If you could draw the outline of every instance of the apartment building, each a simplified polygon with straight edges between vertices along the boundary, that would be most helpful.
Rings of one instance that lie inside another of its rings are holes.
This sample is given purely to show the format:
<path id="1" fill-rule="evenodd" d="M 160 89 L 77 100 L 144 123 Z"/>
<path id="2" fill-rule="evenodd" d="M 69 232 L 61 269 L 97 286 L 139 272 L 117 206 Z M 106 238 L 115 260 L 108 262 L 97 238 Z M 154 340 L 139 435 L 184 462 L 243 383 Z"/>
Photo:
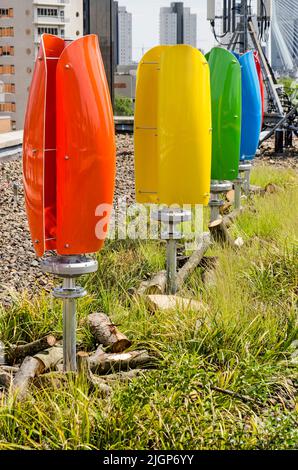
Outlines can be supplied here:
<path id="1" fill-rule="evenodd" d="M 10 116 L 13 129 L 23 129 L 27 99 L 36 57 L 42 33 L 53 34 L 68 39 L 75 39 L 83 35 L 83 0 L 0 0 L 0 115 Z"/>
<path id="2" fill-rule="evenodd" d="M 118 6 L 118 36 L 119 44 L 118 42 L 119 65 L 127 65 L 132 63 L 132 14 L 128 12 L 124 6 Z"/>
<path id="3" fill-rule="evenodd" d="M 192 13 L 190 8 L 185 8 L 183 2 L 172 2 L 170 7 L 160 7 L 160 44 L 168 45 L 175 44 L 188 44 L 197 47 L 197 15 Z"/>

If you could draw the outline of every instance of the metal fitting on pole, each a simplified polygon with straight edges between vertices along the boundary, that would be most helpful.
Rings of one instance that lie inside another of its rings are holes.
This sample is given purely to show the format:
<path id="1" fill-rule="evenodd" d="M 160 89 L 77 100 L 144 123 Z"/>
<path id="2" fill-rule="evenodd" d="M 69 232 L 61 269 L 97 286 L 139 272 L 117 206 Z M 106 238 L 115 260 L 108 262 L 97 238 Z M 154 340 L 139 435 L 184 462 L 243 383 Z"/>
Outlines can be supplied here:
<path id="1" fill-rule="evenodd" d="M 76 300 L 83 297 L 87 294 L 86 290 L 81 287 L 76 285 L 76 278 L 86 274 L 96 272 L 98 268 L 98 264 L 96 260 L 83 256 L 54 256 L 49 258 L 45 258 L 41 260 L 41 267 L 43 272 L 52 274 L 63 279 L 63 286 L 53 290 L 53 297 L 63 300 L 63 356 L 64 372 L 76 372 L 77 368 L 76 359 Z"/>
<path id="2" fill-rule="evenodd" d="M 166 207 L 152 213 L 152 219 L 166 225 L 167 226 L 167 230 L 161 234 L 162 239 L 167 240 L 167 294 L 174 295 L 177 291 L 176 279 L 177 273 L 177 241 L 182 239 L 183 237 L 182 233 L 174 229 L 179 224 L 191 220 L 191 211 L 186 211 L 182 209 L 171 209 Z"/>
<path id="3" fill-rule="evenodd" d="M 225 181 L 224 182 L 212 181 L 211 184 L 211 196 L 209 205 L 211 210 L 210 221 L 213 222 L 221 217 L 220 216 L 220 207 L 224 204 L 223 200 L 220 199 L 220 194 L 222 194 L 226 193 L 231 190 L 233 186 L 231 182 Z"/>
<path id="4" fill-rule="evenodd" d="M 243 183 L 243 190 L 245 195 L 248 196 L 250 192 L 250 177 L 252 166 L 252 164 L 251 163 L 247 161 L 244 161 L 240 163 L 239 167 L 239 171 L 240 175 L 244 174 Z"/>

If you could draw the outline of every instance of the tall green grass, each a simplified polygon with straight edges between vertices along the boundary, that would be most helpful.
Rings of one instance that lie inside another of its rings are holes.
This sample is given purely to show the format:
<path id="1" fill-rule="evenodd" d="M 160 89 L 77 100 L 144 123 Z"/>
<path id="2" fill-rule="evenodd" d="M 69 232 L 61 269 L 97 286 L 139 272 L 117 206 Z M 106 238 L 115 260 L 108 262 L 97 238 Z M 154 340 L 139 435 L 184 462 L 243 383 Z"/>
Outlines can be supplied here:
<path id="1" fill-rule="evenodd" d="M 115 385 L 111 398 L 103 398 L 98 391 L 90 390 L 83 378 L 69 379 L 59 387 L 32 388 L 32 393 L 23 403 L 16 402 L 13 396 L 0 398 L 0 449 L 288 449 L 298 447 L 297 407 L 298 365 L 294 358 L 298 348 L 297 297 L 298 290 L 297 273 L 297 218 L 294 208 L 298 201 L 297 177 L 293 172 L 264 168 L 255 170 L 254 179 L 256 183 L 276 182 L 283 188 L 280 192 L 251 200 L 249 209 L 242 214 L 231 230 L 234 236 L 243 236 L 246 246 L 237 251 L 215 245 L 209 253 L 218 257 L 218 265 L 211 284 L 204 285 L 200 268 L 191 276 L 183 290 L 183 295 L 202 301 L 208 307 L 200 312 L 174 310 L 170 312 L 159 311 L 150 316 L 143 301 L 133 296 L 132 291 L 139 283 L 163 267 L 165 262 L 165 246 L 157 242 L 108 242 L 103 252 L 98 255 L 99 272 L 83 280 L 91 295 L 79 302 L 78 340 L 83 348 L 91 350 L 96 346 L 83 320 L 89 312 L 105 311 L 134 342 L 133 348 L 146 347 L 158 357 L 158 369 L 148 371 L 128 384 Z M 10 342 L 33 340 L 51 331 L 60 336 L 62 331 L 61 305 L 47 294 L 32 298 L 25 293 L 16 297 L 10 309 L 0 308 L 0 325 L 1 339 Z M 216 386 L 250 398 L 249 402 L 215 391 Z"/>

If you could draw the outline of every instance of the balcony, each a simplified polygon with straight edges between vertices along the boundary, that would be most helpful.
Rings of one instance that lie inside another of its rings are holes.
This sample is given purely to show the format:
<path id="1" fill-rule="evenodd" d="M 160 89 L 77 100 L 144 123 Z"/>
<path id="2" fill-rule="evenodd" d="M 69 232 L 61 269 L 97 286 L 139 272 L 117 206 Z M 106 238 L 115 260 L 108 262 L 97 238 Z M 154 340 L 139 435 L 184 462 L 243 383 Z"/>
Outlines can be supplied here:
<path id="1" fill-rule="evenodd" d="M 38 25 L 42 24 L 43 25 L 55 25 L 60 26 L 58 25 L 63 25 L 70 22 L 70 19 L 68 18 L 63 17 L 59 16 L 44 16 L 42 15 L 38 16 L 37 13 L 34 17 L 34 24 Z"/>
<path id="2" fill-rule="evenodd" d="M 63 6 L 64 5 L 68 5 L 70 2 L 70 0 L 53 0 L 48 2 L 41 0 L 35 0 L 33 1 L 33 5 L 35 5 L 50 6 L 55 6 L 59 5 Z"/>

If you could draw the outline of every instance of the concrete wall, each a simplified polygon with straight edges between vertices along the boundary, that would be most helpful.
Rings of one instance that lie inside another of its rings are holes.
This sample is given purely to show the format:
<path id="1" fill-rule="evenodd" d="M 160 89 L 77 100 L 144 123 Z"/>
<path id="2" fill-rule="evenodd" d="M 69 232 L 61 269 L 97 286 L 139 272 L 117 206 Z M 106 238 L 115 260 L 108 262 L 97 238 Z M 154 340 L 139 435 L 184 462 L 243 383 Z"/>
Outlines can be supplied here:
<path id="1" fill-rule="evenodd" d="M 3 133 L 11 132 L 11 120 L 10 116 L 0 116 L 0 131 L 1 135 Z"/>
<path id="2" fill-rule="evenodd" d="M 7 27 L 12 26 L 14 29 L 14 37 L 0 37 L 0 45 L 10 45 L 14 46 L 14 56 L 0 56 L 0 64 L 10 64 L 15 66 L 15 75 L 0 75 L 0 81 L 7 83 L 15 83 L 15 94 L 5 94 L 5 102 L 16 102 L 16 112 L 11 112 L 7 113 L 15 123 L 16 129 L 22 129 L 23 125 L 27 99 L 28 92 L 32 77 L 35 53 L 34 50 L 34 30 L 33 23 L 32 0 L 1 0 L 1 8 L 14 8 L 14 17 L 7 19 L 0 18 L 0 27 Z"/>

